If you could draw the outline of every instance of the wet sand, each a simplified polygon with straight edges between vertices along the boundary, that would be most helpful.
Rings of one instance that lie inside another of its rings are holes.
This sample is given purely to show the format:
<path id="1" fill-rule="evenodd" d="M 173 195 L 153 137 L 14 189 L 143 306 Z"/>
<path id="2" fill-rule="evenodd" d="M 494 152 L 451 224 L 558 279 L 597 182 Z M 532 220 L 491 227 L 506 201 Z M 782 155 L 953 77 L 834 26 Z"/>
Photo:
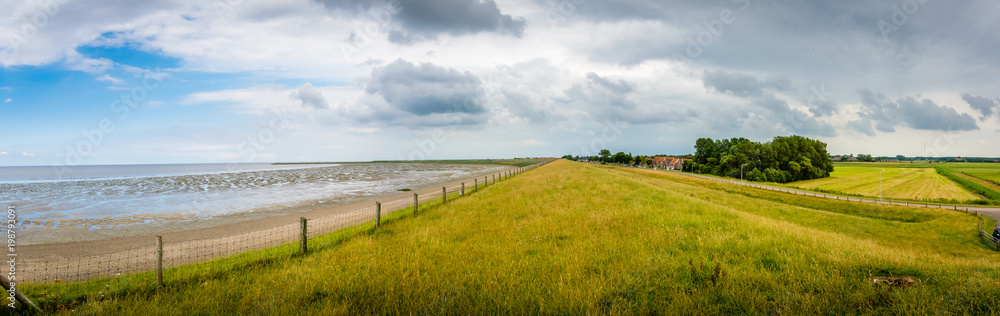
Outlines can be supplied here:
<path id="1" fill-rule="evenodd" d="M 424 196 L 436 195 L 440 199 L 441 186 L 456 187 L 465 182 L 468 190 L 472 187 L 473 177 L 463 180 L 441 183 L 435 183 L 413 191 L 371 197 L 363 200 L 344 204 L 333 205 L 325 203 L 318 203 L 277 210 L 273 212 L 256 212 L 225 216 L 199 221 L 195 229 L 180 227 L 173 231 L 154 233 L 137 233 L 149 228 L 137 227 L 110 231 L 102 235 L 101 230 L 88 231 L 81 229 L 79 233 L 91 236 L 99 235 L 105 238 L 94 240 L 19 246 L 18 250 L 19 256 L 38 258 L 69 258 L 87 255 L 100 255 L 153 244 L 156 235 L 162 235 L 165 242 L 177 242 L 212 238 L 248 232 L 258 231 L 280 226 L 298 223 L 300 217 L 316 219 L 333 215 L 344 214 L 364 208 L 373 208 L 376 201 L 412 200 L 413 192 L 421 196 L 421 202 L 425 201 Z M 476 178 L 482 188 L 483 174 Z M 284 215 L 272 216 L 276 213 L 282 213 Z"/>
<path id="2" fill-rule="evenodd" d="M 249 213 L 238 215 L 244 218 L 222 218 L 215 221 L 226 224 L 213 225 L 212 219 L 198 224 L 201 228 L 152 233 L 141 233 L 129 236 L 100 235 L 107 239 L 18 246 L 16 251 L 22 279 L 32 282 L 73 281 L 152 269 L 154 262 L 156 236 L 162 236 L 164 244 L 164 260 L 169 267 L 272 246 L 296 240 L 298 235 L 300 217 L 308 218 L 311 236 L 363 223 L 373 218 L 375 202 L 379 201 L 383 203 L 382 216 L 395 209 L 408 207 L 412 210 L 413 193 L 420 195 L 420 203 L 441 198 L 441 187 L 446 186 L 450 194 L 458 191 L 463 181 L 466 186 L 466 192 L 473 190 L 473 178 L 444 183 L 435 183 L 413 191 L 377 196 L 360 201 L 337 205 L 320 204 L 306 205 L 284 210 L 284 215 L 259 218 L 252 217 L 274 214 Z M 483 176 L 496 176 L 496 181 L 500 181 L 502 172 L 476 176 L 481 190 L 483 186 Z M 80 232 L 93 236 L 97 231 Z"/>

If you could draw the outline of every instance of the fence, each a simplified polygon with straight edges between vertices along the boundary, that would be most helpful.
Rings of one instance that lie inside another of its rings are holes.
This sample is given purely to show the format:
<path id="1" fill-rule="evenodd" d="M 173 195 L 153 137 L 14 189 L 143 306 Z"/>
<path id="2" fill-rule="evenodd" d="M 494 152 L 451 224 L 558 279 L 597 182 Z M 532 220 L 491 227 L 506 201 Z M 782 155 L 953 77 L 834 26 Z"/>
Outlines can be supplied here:
<path id="1" fill-rule="evenodd" d="M 978 229 L 982 240 L 988 244 L 993 248 L 1000 251 L 1000 239 L 994 237 L 991 233 L 984 230 L 982 226 L 983 220 L 982 214 L 980 216 L 979 226 Z"/>
<path id="2" fill-rule="evenodd" d="M 373 221 L 378 224 L 382 217 L 392 213 L 411 209 L 415 213 L 419 212 L 419 204 L 439 199 L 445 202 L 449 195 L 465 196 L 468 189 L 480 190 L 512 176 L 544 165 L 549 161 L 528 166 L 515 168 L 495 174 L 469 179 L 470 186 L 466 188 L 466 181 L 450 186 L 443 186 L 441 190 L 430 194 L 417 194 L 373 203 L 367 206 L 344 212 L 309 219 L 303 218 L 298 222 L 263 228 L 221 237 L 179 241 L 166 240 L 158 236 L 146 246 L 89 256 L 77 256 L 70 258 L 41 258 L 19 257 L 17 276 L 20 281 L 26 283 L 74 282 L 106 277 L 112 277 L 156 270 L 158 285 L 162 287 L 162 270 L 189 264 L 202 262 L 256 250 L 269 248 L 298 241 L 302 252 L 306 252 L 309 239 L 345 228 Z"/>

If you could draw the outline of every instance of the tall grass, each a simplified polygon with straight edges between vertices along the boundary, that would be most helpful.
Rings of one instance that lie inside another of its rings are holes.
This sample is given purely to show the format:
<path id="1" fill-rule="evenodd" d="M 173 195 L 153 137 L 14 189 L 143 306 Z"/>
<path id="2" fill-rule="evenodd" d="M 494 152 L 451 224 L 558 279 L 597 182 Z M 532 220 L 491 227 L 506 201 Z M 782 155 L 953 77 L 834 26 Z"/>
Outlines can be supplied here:
<path id="1" fill-rule="evenodd" d="M 975 229 L 978 218 L 955 212 L 841 202 L 779 193 L 658 172 L 593 166 L 565 161 L 558 161 L 443 205 L 430 205 L 414 218 L 401 211 L 375 232 L 368 225 L 317 238 L 309 244 L 322 246 L 305 256 L 293 255 L 294 244 L 194 266 L 171 269 L 166 289 L 154 290 L 146 275 L 81 283 L 26 286 L 25 291 L 51 311 L 90 314 L 314 314 L 319 315 L 422 314 L 1000 314 L 1000 255 L 978 242 Z M 901 277 L 916 279 L 914 284 L 888 285 L 873 282 L 873 278 Z"/>
<path id="2" fill-rule="evenodd" d="M 992 189 L 978 183 L 955 174 L 953 170 L 945 167 L 936 167 L 937 172 L 958 183 L 970 191 L 979 195 L 983 196 L 992 201 L 1000 201 L 1000 193 Z"/>

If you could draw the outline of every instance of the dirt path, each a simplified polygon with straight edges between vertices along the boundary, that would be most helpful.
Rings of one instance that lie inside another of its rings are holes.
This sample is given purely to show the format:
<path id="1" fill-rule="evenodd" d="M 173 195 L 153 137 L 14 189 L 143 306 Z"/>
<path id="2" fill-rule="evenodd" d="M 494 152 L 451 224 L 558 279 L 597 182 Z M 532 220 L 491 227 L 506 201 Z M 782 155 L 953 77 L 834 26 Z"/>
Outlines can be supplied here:
<path id="1" fill-rule="evenodd" d="M 375 201 L 381 201 L 383 216 L 394 210 L 412 210 L 414 192 L 418 195 L 420 203 L 441 198 L 442 187 L 446 187 L 448 195 L 459 192 L 464 182 L 466 192 L 486 188 L 484 181 L 488 178 L 490 185 L 515 172 L 522 172 L 539 165 L 525 167 L 512 167 L 499 173 L 487 174 L 452 182 L 435 184 L 413 191 L 373 197 L 369 199 L 342 205 L 318 205 L 305 208 L 302 212 L 264 219 L 240 222 L 193 230 L 123 237 L 104 240 L 22 246 L 16 247 L 19 279 L 31 282 L 76 281 L 154 269 L 155 263 L 155 247 L 156 235 L 162 235 L 165 267 L 169 267 L 208 260 L 242 252 L 270 247 L 297 240 L 299 235 L 300 216 L 308 219 L 308 233 L 310 237 L 363 223 L 373 219 L 375 215 Z M 478 182 L 478 189 L 472 186 Z"/>
<path id="2" fill-rule="evenodd" d="M 994 207 L 962 206 L 946 204 L 924 203 L 896 202 L 879 201 L 878 199 L 870 199 L 832 195 L 821 193 L 793 189 L 782 187 L 766 185 L 750 182 L 741 182 L 737 180 L 732 180 L 701 175 L 677 171 L 664 171 L 676 174 L 700 178 L 703 179 L 733 184 L 753 187 L 755 188 L 801 195 L 832 199 L 845 200 L 857 202 L 883 204 L 903 206 L 932 208 L 951 209 L 958 211 L 981 214 L 995 220 L 1000 224 L 1000 208 Z"/>
<path id="3" fill-rule="evenodd" d="M 977 178 L 961 172 L 954 172 L 954 174 L 982 185 L 994 190 L 1000 193 L 1000 185 L 983 179 Z"/>

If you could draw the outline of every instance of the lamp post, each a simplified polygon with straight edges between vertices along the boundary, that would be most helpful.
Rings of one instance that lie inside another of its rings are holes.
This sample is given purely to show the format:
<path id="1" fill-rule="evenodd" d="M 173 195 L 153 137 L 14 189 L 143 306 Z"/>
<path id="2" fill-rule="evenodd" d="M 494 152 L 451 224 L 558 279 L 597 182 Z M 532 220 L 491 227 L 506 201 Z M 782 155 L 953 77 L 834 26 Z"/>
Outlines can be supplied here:
<path id="1" fill-rule="evenodd" d="M 882 172 L 886 171 L 883 168 L 880 172 L 880 204 L 883 200 L 882 185 Z"/>
<path id="2" fill-rule="evenodd" d="M 743 181 L 743 170 L 744 166 L 748 165 L 746 163 L 741 165 L 741 184 Z"/>

